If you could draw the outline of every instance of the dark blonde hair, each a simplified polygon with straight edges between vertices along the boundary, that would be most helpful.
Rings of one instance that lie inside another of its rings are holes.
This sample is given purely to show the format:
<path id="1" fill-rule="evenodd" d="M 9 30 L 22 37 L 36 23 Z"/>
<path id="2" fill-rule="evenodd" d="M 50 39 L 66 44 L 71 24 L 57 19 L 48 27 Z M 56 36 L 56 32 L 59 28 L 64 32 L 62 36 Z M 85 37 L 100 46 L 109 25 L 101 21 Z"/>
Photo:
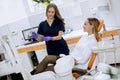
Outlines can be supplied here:
<path id="1" fill-rule="evenodd" d="M 96 18 L 90 18 L 86 19 L 89 21 L 89 24 L 94 26 L 92 30 L 92 31 L 95 35 L 97 42 L 99 40 L 98 29 L 98 27 L 100 23 L 98 19 Z"/>
<path id="2" fill-rule="evenodd" d="M 47 6 L 46 11 L 46 15 L 47 17 L 48 9 L 52 7 L 53 8 L 55 9 L 55 14 L 54 18 L 59 20 L 63 22 L 64 22 L 64 20 L 61 15 L 57 7 L 54 3 L 51 3 Z"/>

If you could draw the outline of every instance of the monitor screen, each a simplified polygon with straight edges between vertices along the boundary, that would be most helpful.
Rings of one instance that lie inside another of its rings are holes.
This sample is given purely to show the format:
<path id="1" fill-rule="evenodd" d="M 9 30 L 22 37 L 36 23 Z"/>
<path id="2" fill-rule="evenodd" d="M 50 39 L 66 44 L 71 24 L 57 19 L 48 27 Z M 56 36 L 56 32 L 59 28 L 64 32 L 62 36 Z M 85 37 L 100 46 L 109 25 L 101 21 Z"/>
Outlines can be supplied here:
<path id="1" fill-rule="evenodd" d="M 22 31 L 22 35 L 23 33 L 24 40 L 31 40 L 32 39 L 31 34 L 32 36 L 32 32 L 36 32 L 37 34 L 38 27 L 34 27 L 32 28 L 26 29 Z"/>

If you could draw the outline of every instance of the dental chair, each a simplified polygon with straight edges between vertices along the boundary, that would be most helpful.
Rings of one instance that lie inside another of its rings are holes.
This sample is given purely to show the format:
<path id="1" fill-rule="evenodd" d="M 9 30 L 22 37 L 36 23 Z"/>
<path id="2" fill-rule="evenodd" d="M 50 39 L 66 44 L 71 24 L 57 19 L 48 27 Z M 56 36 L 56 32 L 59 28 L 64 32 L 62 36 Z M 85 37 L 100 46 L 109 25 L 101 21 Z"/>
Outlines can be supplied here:
<path id="1" fill-rule="evenodd" d="M 72 70 L 73 75 L 76 79 L 83 75 L 87 74 L 92 68 L 94 63 L 97 56 L 97 53 L 92 53 L 92 54 L 89 60 L 87 69 L 73 68 L 73 72 Z M 103 19 L 99 20 L 100 22 L 100 23 L 98 27 L 98 31 L 99 33 L 102 28 L 104 23 L 104 20 Z M 101 41 L 101 37 L 99 37 L 98 42 Z"/>

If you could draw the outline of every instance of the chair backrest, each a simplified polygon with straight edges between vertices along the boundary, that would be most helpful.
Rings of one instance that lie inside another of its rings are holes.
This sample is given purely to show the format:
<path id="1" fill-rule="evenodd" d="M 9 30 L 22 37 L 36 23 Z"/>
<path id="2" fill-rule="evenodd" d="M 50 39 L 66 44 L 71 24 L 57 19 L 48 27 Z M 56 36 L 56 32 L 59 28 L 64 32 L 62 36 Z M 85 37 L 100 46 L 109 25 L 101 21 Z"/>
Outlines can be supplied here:
<path id="1" fill-rule="evenodd" d="M 98 53 L 92 53 L 91 57 L 89 61 L 87 70 L 90 70 L 92 67 L 95 61 L 97 54 Z"/>
<path id="2" fill-rule="evenodd" d="M 100 22 L 100 23 L 98 27 L 98 31 L 99 33 L 102 28 L 104 24 L 104 20 L 103 19 L 99 20 Z M 99 37 L 98 42 L 102 40 L 102 37 L 100 33 Z"/>
<path id="3" fill-rule="evenodd" d="M 99 20 L 100 23 L 98 27 L 98 31 L 99 33 L 102 27 L 103 27 L 104 21 L 102 18 L 101 20 Z"/>

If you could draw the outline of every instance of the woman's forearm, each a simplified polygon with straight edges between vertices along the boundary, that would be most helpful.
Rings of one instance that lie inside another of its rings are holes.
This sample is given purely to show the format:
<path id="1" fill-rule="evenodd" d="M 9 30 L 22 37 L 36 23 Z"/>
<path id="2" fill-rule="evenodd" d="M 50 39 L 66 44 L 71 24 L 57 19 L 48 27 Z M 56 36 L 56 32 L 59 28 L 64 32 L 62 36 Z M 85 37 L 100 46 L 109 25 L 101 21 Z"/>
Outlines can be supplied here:
<path id="1" fill-rule="evenodd" d="M 43 35 L 39 35 L 37 39 L 35 40 L 39 41 L 43 41 Z"/>
<path id="2" fill-rule="evenodd" d="M 64 31 L 59 31 L 58 35 L 51 38 L 54 38 L 51 40 L 61 40 L 63 32 Z"/>

